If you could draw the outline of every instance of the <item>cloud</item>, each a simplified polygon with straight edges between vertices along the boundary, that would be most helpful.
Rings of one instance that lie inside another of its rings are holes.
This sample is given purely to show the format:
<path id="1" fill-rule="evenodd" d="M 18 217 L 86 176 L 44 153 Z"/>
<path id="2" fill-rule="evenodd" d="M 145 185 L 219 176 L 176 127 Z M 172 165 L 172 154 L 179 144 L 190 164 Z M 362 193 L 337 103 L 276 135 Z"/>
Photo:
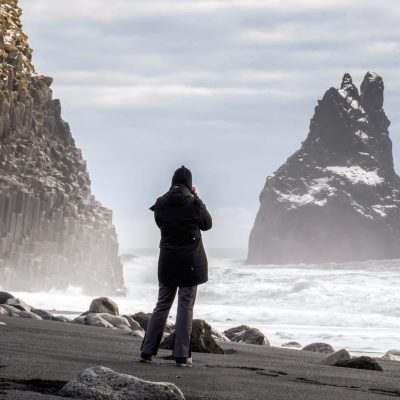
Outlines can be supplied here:
<path id="1" fill-rule="evenodd" d="M 382 75 L 385 82 L 385 108 L 392 123 L 391 128 L 396 165 L 400 163 L 400 120 L 398 116 L 400 79 L 397 66 L 400 62 L 398 21 L 400 17 L 400 1 L 387 0 L 383 6 L 372 0 L 326 0 L 187 0 L 183 1 L 103 0 L 22 0 L 24 30 L 29 35 L 37 71 L 55 77 L 53 88 L 56 97 L 61 98 L 64 118 L 70 123 L 74 136 L 87 159 L 96 197 L 114 210 L 122 241 L 126 243 L 133 238 L 137 248 L 154 240 L 140 233 L 146 231 L 147 217 L 142 215 L 148 204 L 168 186 L 170 175 L 177 165 L 184 162 L 193 167 L 207 204 L 216 211 L 217 225 L 211 241 L 219 246 L 247 245 L 247 235 L 258 208 L 258 196 L 267 175 L 271 173 L 297 148 L 308 132 L 308 125 L 317 101 L 330 86 L 337 87 L 344 72 L 350 72 L 358 85 L 368 70 L 374 70 Z"/>

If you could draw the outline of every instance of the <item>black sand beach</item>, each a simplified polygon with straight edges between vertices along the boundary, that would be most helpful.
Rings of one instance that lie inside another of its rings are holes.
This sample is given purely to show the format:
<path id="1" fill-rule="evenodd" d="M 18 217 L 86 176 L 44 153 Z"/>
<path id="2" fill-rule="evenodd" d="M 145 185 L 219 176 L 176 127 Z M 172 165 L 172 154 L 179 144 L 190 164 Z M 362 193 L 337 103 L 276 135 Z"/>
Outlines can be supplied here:
<path id="1" fill-rule="evenodd" d="M 0 325 L 0 399 L 59 399 L 57 393 L 63 384 L 84 368 L 101 365 L 122 373 L 133 375 L 146 380 L 172 382 L 180 387 L 187 399 L 257 399 L 342 400 L 392 399 L 400 396 L 400 363 L 379 360 L 385 372 L 361 370 L 324 366 L 317 364 L 324 355 L 310 352 L 230 343 L 221 345 L 232 354 L 216 355 L 194 353 L 195 368 L 177 368 L 171 363 L 160 358 L 170 352 L 161 350 L 153 365 L 138 362 L 141 340 L 121 331 L 67 323 L 0 316 L 0 321 L 8 325 Z"/>

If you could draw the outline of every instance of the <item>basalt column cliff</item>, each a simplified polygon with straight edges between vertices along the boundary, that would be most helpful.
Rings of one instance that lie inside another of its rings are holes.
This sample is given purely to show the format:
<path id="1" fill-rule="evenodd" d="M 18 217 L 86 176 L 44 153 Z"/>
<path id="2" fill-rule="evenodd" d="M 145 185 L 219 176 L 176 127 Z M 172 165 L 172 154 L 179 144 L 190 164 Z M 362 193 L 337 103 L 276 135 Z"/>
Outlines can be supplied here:
<path id="1" fill-rule="evenodd" d="M 90 179 L 80 150 L 76 147 L 68 125 L 61 117 L 60 100 L 52 99 L 51 78 L 36 74 L 31 59 L 31 50 L 27 42 L 27 36 L 23 33 L 20 19 L 21 11 L 16 0 L 0 0 L 0 288 L 8 290 L 45 290 L 53 287 L 62 288 L 72 285 L 83 287 L 88 292 L 113 293 L 123 290 L 122 266 L 118 256 L 118 243 L 111 211 L 101 206 L 90 193 Z"/>
<path id="2" fill-rule="evenodd" d="M 268 180 L 260 196 L 260 208 L 250 237 L 248 263 L 307 263 L 400 258 L 400 179 L 394 171 L 391 142 L 388 129 L 390 123 L 383 109 L 383 99 L 384 85 L 381 77 L 374 73 L 367 73 L 360 87 L 360 94 L 348 73 L 344 75 L 340 89 L 330 88 L 318 103 L 310 125 L 310 132 L 299 150 L 290 157 Z"/>

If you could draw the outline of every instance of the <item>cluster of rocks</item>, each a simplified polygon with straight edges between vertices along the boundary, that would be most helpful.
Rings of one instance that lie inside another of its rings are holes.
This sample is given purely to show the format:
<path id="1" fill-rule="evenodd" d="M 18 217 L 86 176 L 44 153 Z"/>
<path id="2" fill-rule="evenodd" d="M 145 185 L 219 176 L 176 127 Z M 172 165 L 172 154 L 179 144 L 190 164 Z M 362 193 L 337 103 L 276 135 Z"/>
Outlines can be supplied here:
<path id="1" fill-rule="evenodd" d="M 15 298 L 12 294 L 5 292 L 0 292 L 0 315 L 8 315 L 14 317 L 49 320 L 61 322 L 67 322 L 104 328 L 117 329 L 125 331 L 133 336 L 143 339 L 152 314 L 140 312 L 129 315 L 120 315 L 118 305 L 111 299 L 107 297 L 100 297 L 93 300 L 90 305 L 89 310 L 71 320 L 67 317 L 54 315 L 47 311 L 34 308 L 23 301 Z M 197 352 L 219 354 L 224 354 L 224 351 L 218 343 L 227 343 L 232 342 L 266 346 L 270 345 L 268 338 L 258 329 L 243 325 L 229 329 L 223 333 L 212 327 L 204 320 L 193 319 L 191 342 L 191 352 Z M 173 349 L 175 336 L 174 333 L 174 325 L 168 320 L 164 333 L 163 340 L 160 347 L 164 349 Z"/>
<path id="2" fill-rule="evenodd" d="M 320 353 L 327 355 L 320 362 L 321 365 L 341 367 L 350 368 L 370 370 L 383 371 L 381 366 L 376 359 L 368 356 L 352 357 L 350 353 L 345 349 L 341 349 L 336 351 L 330 344 L 324 343 L 316 342 L 303 347 L 302 351 L 308 351 Z M 389 359 L 384 357 L 381 359 Z"/>
<path id="3" fill-rule="evenodd" d="M 73 319 L 60 315 L 55 315 L 45 310 L 37 309 L 29 305 L 22 300 L 15 298 L 12 294 L 5 292 L 0 292 L 0 315 L 7 315 L 13 317 L 17 317 L 44 320 L 49 320 L 59 322 L 67 322 L 86 325 L 123 330 L 128 332 L 132 335 L 140 338 L 144 338 L 144 330 L 137 321 L 130 316 L 126 315 L 120 315 L 117 304 L 109 298 L 103 297 L 94 299 L 91 304 L 88 311 Z"/>
<path id="4" fill-rule="evenodd" d="M 112 212 L 100 204 L 91 193 L 91 182 L 81 151 L 76 146 L 68 124 L 61 118 L 61 102 L 53 98 L 51 88 L 52 78 L 36 74 L 31 60 L 31 50 L 27 42 L 27 36 L 23 33 L 20 19 L 21 11 L 16 0 L 3 0 L 0 5 L 0 219 L 0 282 L 2 288 L 10 287 L 19 291 L 34 291 L 55 288 L 64 288 L 71 284 L 82 287 L 89 293 L 100 290 L 105 293 L 115 294 L 124 290 L 122 267 L 118 254 L 118 242 L 115 228 L 112 223 Z"/>
<path id="5" fill-rule="evenodd" d="M 359 91 L 349 74 L 344 75 L 340 88 L 330 88 L 316 106 L 307 138 L 302 142 L 301 148 L 268 178 L 260 196 L 260 208 L 249 241 L 248 263 L 261 264 L 313 263 L 400 258 L 400 179 L 394 170 L 391 140 L 388 129 L 390 123 L 383 108 L 384 86 L 382 78 L 374 72 L 368 72 L 365 76 Z"/>

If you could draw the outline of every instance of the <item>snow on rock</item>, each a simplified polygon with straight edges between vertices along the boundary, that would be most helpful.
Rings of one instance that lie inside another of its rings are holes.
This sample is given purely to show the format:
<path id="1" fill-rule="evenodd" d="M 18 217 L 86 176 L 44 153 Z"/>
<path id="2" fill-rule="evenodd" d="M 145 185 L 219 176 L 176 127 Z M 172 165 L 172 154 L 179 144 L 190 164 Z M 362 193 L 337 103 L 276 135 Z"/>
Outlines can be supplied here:
<path id="1" fill-rule="evenodd" d="M 378 175 L 377 170 L 369 171 L 365 170 L 358 166 L 345 167 L 337 166 L 326 167 L 326 170 L 334 173 L 345 178 L 354 184 L 376 185 L 383 183 L 384 179 Z"/>

